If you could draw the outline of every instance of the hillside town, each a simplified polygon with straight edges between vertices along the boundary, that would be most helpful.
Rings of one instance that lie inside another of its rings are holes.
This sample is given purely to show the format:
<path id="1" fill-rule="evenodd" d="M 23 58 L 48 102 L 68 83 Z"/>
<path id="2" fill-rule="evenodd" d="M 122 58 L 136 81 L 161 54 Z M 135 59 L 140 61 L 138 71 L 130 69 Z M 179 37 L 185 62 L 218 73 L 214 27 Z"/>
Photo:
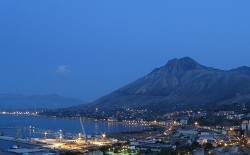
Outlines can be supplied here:
<path id="1" fill-rule="evenodd" d="M 224 154 L 229 155 L 247 155 L 250 151 L 250 113 L 245 105 L 246 104 L 236 104 L 234 110 L 223 110 L 220 108 L 214 109 L 177 111 L 158 116 L 151 116 L 151 118 L 155 118 L 155 120 L 149 120 L 143 119 L 144 116 L 139 117 L 139 115 L 143 115 L 144 110 L 125 109 L 124 116 L 126 111 L 129 112 L 124 119 L 113 117 L 97 118 L 101 121 L 122 123 L 147 126 L 147 129 L 141 131 L 137 131 L 114 133 L 108 133 L 104 135 L 89 136 L 88 141 L 85 141 L 86 136 L 79 137 L 77 141 L 67 139 L 61 132 L 59 139 L 54 141 L 45 137 L 43 138 L 33 138 L 31 143 L 42 144 L 40 147 L 47 148 L 47 153 L 56 154 L 78 154 L 95 155 L 99 154 L 118 155 L 129 154 L 133 155 L 137 154 L 146 155 L 163 155 L 167 154 L 186 155 L 203 155 L 207 154 L 216 155 L 220 155 Z M 22 115 L 25 114 L 32 115 L 40 117 L 38 113 L 26 112 L 1 112 L 2 115 L 14 115 L 18 113 Z M 6 151 L 9 153 L 21 153 L 16 149 Z M 97 109 L 93 116 L 97 115 L 98 111 Z M 87 119 L 98 119 L 93 117 Z M 5 136 L 0 136 L 2 140 Z M 77 116 L 73 116 L 73 118 L 77 118 Z M 69 116 L 64 117 L 69 118 Z"/>
<path id="2" fill-rule="evenodd" d="M 0 0 L 0 155 L 250 155 L 250 0 L 123 0 Z"/>

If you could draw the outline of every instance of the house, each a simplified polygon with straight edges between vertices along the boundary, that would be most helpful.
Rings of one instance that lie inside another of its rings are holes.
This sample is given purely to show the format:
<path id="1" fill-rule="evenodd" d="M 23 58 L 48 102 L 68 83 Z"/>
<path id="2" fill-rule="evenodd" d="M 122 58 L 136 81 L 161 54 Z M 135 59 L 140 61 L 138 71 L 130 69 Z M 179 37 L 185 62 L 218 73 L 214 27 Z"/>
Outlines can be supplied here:
<path id="1" fill-rule="evenodd" d="M 203 148 L 196 148 L 198 149 L 194 150 L 194 155 L 204 155 L 205 152 Z"/>
<path id="2" fill-rule="evenodd" d="M 182 129 L 178 130 L 179 135 L 189 136 L 193 136 L 198 134 L 198 131 L 194 129 Z"/>
<path id="3" fill-rule="evenodd" d="M 188 119 L 186 118 L 182 119 L 181 118 L 180 123 L 183 125 L 187 125 L 188 123 Z"/>
<path id="4" fill-rule="evenodd" d="M 250 121 L 244 120 L 241 125 L 242 130 L 250 130 Z"/>

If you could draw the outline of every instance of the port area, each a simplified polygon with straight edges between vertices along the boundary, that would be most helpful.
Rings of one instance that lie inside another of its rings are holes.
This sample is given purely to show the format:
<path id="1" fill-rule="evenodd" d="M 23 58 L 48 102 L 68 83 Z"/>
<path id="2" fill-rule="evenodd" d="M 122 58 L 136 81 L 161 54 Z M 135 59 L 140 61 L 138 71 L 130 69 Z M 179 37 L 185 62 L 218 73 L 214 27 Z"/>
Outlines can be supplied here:
<path id="1" fill-rule="evenodd" d="M 86 152 L 90 149 L 97 149 L 103 146 L 113 145 L 116 142 L 111 139 L 104 138 L 102 139 L 98 139 L 94 138 L 90 139 L 86 143 L 85 139 L 80 138 L 76 139 L 62 139 L 36 138 L 28 139 L 17 138 L 9 136 L 0 136 L 0 140 L 8 142 L 7 141 L 16 143 L 21 144 L 27 144 L 26 147 L 22 147 L 10 148 L 0 150 L 0 155 L 4 154 L 23 154 L 40 155 L 44 154 L 49 155 L 53 155 L 64 152 L 71 151 L 82 152 L 82 153 Z"/>
<path id="2" fill-rule="evenodd" d="M 0 136 L 0 140 L 7 141 L 16 142 L 20 143 L 27 144 L 35 146 L 40 146 L 40 145 L 33 142 L 28 139 L 17 138 L 9 136 Z"/>
<path id="3" fill-rule="evenodd" d="M 112 143 L 113 142 L 108 139 L 89 139 L 89 141 L 87 144 L 84 139 L 66 139 L 62 140 L 54 139 L 35 138 L 32 139 L 34 143 L 40 143 L 42 147 L 53 149 L 59 149 L 76 150 L 86 150 L 90 148 L 94 148 L 107 145 L 111 145 Z"/>

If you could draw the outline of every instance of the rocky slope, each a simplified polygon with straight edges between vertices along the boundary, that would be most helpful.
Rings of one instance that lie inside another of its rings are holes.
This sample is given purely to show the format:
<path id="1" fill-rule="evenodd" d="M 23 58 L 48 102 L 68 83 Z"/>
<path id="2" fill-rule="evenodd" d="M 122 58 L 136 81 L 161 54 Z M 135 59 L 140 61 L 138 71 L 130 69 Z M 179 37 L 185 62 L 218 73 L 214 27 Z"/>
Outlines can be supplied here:
<path id="1" fill-rule="evenodd" d="M 250 67 L 240 67 L 236 69 L 226 71 L 204 66 L 200 64 L 188 57 L 185 57 L 180 59 L 172 59 L 164 66 L 154 69 L 151 73 L 122 88 L 117 90 L 110 94 L 99 99 L 92 103 L 88 104 L 88 109 L 94 109 L 96 108 L 105 110 L 111 109 L 134 108 L 144 108 L 157 109 L 176 110 L 176 109 L 201 107 L 234 102 L 246 102 L 250 100 Z"/>

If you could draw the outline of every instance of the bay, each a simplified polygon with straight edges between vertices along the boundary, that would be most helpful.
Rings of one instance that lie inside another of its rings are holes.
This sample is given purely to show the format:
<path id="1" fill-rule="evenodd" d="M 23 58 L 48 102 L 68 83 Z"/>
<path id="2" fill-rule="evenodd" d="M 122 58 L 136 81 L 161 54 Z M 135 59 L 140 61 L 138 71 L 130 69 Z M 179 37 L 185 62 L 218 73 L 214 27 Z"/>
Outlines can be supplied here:
<path id="1" fill-rule="evenodd" d="M 52 130 L 57 131 L 61 130 L 65 132 L 77 133 L 82 132 L 82 130 L 79 119 L 72 119 L 56 118 L 40 117 L 29 115 L 9 115 L 5 114 L 0 116 L 0 132 L 5 133 L 7 129 L 1 129 L 1 128 L 10 127 L 29 127 L 29 126 L 40 129 L 45 130 Z M 87 120 L 83 120 L 83 124 L 86 132 L 88 134 L 95 134 L 110 133 L 114 133 L 132 131 L 137 131 L 145 129 L 147 129 L 147 126 L 145 126 L 138 124 L 134 124 L 134 125 L 116 122 L 104 122 Z M 17 131 L 13 131 L 13 133 L 11 134 L 13 134 Z"/>
<path id="2" fill-rule="evenodd" d="M 13 137 L 26 139 L 33 138 L 45 138 L 44 131 L 48 132 L 47 138 L 56 138 L 56 135 L 53 133 L 58 133 L 59 129 L 63 131 L 65 137 L 67 135 L 73 137 L 78 135 L 82 130 L 79 119 L 52 118 L 46 117 L 39 117 L 31 115 L 20 115 L 0 114 L 0 134 L 4 136 L 9 136 Z M 107 133 L 113 133 L 133 131 L 137 131 L 146 129 L 149 127 L 138 124 L 133 124 L 135 125 L 130 124 L 115 122 L 103 122 L 99 121 L 83 120 L 83 124 L 87 135 L 91 135 Z M 15 142 L 0 140 L 0 150 L 5 150 L 9 149 L 12 145 L 19 145 L 26 148 L 33 147 L 32 145 Z"/>

